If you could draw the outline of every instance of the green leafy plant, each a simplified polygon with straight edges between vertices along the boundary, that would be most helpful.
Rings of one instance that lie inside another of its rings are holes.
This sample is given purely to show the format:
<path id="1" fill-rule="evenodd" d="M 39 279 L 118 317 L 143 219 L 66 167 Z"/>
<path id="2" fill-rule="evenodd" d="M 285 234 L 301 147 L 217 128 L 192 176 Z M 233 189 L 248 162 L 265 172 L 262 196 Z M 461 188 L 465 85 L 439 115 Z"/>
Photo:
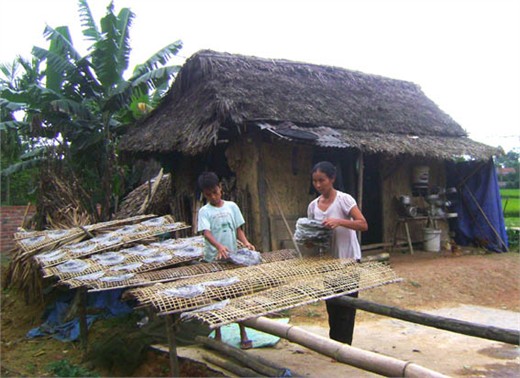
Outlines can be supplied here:
<path id="1" fill-rule="evenodd" d="M 48 371 L 58 377 L 99 377 L 99 375 L 86 369 L 82 367 L 77 365 L 71 364 L 67 359 L 62 360 L 50 363 L 47 367 Z"/>
<path id="2" fill-rule="evenodd" d="M 125 73 L 129 67 L 130 49 L 130 30 L 135 14 L 127 8 L 122 8 L 117 14 L 111 1 L 107 7 L 105 16 L 97 24 L 93 18 L 87 0 L 79 0 L 79 13 L 83 36 L 90 44 L 87 55 L 83 56 L 75 49 L 68 26 L 45 27 L 44 36 L 49 42 L 48 48 L 34 46 L 32 52 L 34 58 L 32 62 L 16 61 L 24 71 L 19 81 L 13 66 L 0 67 L 4 79 L 0 78 L 0 131 L 15 130 L 18 138 L 35 143 L 31 148 L 43 150 L 43 154 L 34 155 L 25 161 L 13 160 L 17 167 L 2 167 L 2 176 L 9 175 L 33 162 L 38 163 L 53 161 L 52 168 L 64 173 L 64 177 L 74 178 L 74 183 L 87 193 L 90 209 L 94 209 L 97 202 L 102 203 L 103 219 L 108 218 L 115 198 L 120 195 L 123 170 L 119 164 L 117 150 L 118 143 L 127 126 L 146 114 L 163 96 L 180 67 L 166 63 L 182 49 L 182 41 L 176 41 L 161 49 L 142 64 L 136 66 L 128 79 Z M 19 111 L 25 115 L 22 121 L 15 119 Z M 11 145 L 15 149 L 17 140 L 13 137 Z"/>

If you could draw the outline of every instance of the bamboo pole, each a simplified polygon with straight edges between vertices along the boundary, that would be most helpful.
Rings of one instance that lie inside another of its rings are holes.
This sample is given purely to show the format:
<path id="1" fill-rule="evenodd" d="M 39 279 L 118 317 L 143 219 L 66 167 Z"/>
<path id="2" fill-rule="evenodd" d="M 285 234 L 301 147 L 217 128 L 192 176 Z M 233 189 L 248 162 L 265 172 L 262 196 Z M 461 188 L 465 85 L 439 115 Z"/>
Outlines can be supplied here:
<path id="1" fill-rule="evenodd" d="M 333 299 L 336 304 L 354 308 L 411 322 L 444 330 L 506 343 L 515 345 L 519 345 L 520 341 L 520 331 L 489 326 L 438 316 L 428 314 L 409 310 L 404 310 L 396 307 L 388 306 L 368 301 L 361 299 L 344 296 Z"/>
<path id="2" fill-rule="evenodd" d="M 269 366 L 260 361 L 259 359 L 243 351 L 219 341 L 208 337 L 196 336 L 195 341 L 201 343 L 206 346 L 221 353 L 225 354 L 236 359 L 249 368 L 250 368 L 261 374 L 271 377 L 277 377 L 282 376 L 286 369 L 280 369 Z"/>
<path id="3" fill-rule="evenodd" d="M 465 185 L 465 189 L 466 189 L 482 214 L 487 223 L 494 233 L 500 243 L 504 246 L 506 251 L 508 251 L 508 248 L 506 244 L 502 239 L 495 228 L 492 224 L 482 208 L 481 207 L 477 200 L 474 196 L 470 189 L 466 186 Z"/>
<path id="4" fill-rule="evenodd" d="M 390 254 L 388 253 L 380 253 L 380 254 L 369 256 L 363 256 L 361 259 L 361 263 L 376 261 L 382 262 L 387 261 L 389 261 L 390 257 Z"/>
<path id="5" fill-rule="evenodd" d="M 287 221 L 283 211 L 280 204 L 279 199 L 274 190 L 268 181 L 265 177 L 266 186 L 273 196 L 278 209 L 288 232 L 291 238 L 291 239 L 300 259 L 302 258 L 302 254 L 298 245 L 294 237 L 294 233 L 291 229 Z"/>
<path id="6" fill-rule="evenodd" d="M 262 375 L 249 368 L 241 366 L 235 363 L 212 355 L 207 354 L 203 355 L 203 359 L 214 365 L 218 366 L 235 374 L 240 377 L 263 377 L 266 375 Z"/>
<path id="7" fill-rule="evenodd" d="M 399 360 L 392 357 L 382 355 L 350 346 L 312 333 L 298 327 L 285 324 L 263 317 L 260 317 L 243 321 L 243 324 L 249 327 L 281 337 L 333 358 L 339 361 L 361 369 L 373 372 L 381 375 L 395 377 L 424 377 L 438 378 L 446 376 L 438 372 L 425 368 L 412 362 Z"/>

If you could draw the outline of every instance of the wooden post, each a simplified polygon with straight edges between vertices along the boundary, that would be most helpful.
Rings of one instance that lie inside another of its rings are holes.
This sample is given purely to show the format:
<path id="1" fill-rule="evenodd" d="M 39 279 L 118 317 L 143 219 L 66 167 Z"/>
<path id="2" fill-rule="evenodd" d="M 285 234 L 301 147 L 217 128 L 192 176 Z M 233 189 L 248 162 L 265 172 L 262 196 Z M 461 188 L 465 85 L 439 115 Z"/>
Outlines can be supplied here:
<path id="1" fill-rule="evenodd" d="M 79 287 L 77 293 L 79 297 L 79 305 L 78 312 L 80 332 L 80 336 L 82 352 L 82 357 L 83 361 L 87 361 L 88 347 L 88 334 L 87 311 L 87 291 L 86 287 Z"/>
<path id="2" fill-rule="evenodd" d="M 358 162 L 358 180 L 357 185 L 358 189 L 357 202 L 358 207 L 362 213 L 363 194 L 363 190 L 364 170 L 364 156 L 362 151 L 360 149 L 359 153 Z M 357 231 L 357 236 L 360 246 L 362 242 L 362 236 L 361 231 Z"/>
<path id="3" fill-rule="evenodd" d="M 270 239 L 269 220 L 267 206 L 266 204 L 267 194 L 265 179 L 265 172 L 262 159 L 261 158 L 261 147 L 258 147 L 257 150 L 258 154 L 257 171 L 257 180 L 258 194 L 260 199 L 259 203 L 260 209 L 260 227 L 262 247 L 262 251 L 270 251 Z"/>
<path id="4" fill-rule="evenodd" d="M 395 318 L 414 323 L 463 334 L 516 345 L 520 345 L 520 331 L 489 326 L 438 316 L 418 312 L 380 304 L 353 297 L 343 296 L 332 300 L 337 304 Z"/>
<path id="5" fill-rule="evenodd" d="M 170 375 L 173 377 L 180 377 L 180 372 L 178 360 L 177 355 L 177 346 L 175 334 L 175 330 L 176 324 L 175 325 L 176 315 L 174 314 L 164 316 L 166 317 L 166 328 L 169 350 Z"/>

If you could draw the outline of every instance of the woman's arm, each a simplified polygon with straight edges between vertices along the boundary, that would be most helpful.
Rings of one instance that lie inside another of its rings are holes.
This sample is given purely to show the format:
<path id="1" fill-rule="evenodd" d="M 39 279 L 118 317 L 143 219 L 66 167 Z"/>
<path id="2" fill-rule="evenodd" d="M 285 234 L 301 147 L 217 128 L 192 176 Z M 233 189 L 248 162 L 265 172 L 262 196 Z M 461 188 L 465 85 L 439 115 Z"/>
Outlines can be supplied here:
<path id="1" fill-rule="evenodd" d="M 240 226 L 238 229 L 237 227 L 237 239 L 244 244 L 245 247 L 250 250 L 255 250 L 255 249 L 254 245 L 251 244 L 246 237 L 244 232 Z"/>
<path id="2" fill-rule="evenodd" d="M 347 228 L 357 231 L 368 231 L 368 224 L 365 218 L 358 207 L 354 206 L 350 211 L 349 215 L 352 219 L 327 218 L 322 222 L 324 226 L 329 228 L 334 229 L 341 226 Z"/>

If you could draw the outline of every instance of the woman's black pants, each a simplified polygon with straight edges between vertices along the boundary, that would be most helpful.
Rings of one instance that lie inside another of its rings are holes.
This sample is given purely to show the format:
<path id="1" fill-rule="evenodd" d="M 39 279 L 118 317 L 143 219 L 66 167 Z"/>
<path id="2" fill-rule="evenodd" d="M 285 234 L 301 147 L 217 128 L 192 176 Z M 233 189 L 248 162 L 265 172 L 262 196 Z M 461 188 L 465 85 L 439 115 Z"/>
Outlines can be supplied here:
<path id="1" fill-rule="evenodd" d="M 327 300 L 326 305 L 330 330 L 329 333 L 329 337 L 334 340 L 351 345 L 352 343 L 354 327 L 356 312 L 355 308 L 339 305 L 331 303 L 332 300 Z M 347 296 L 358 298 L 358 292 L 353 292 Z"/>

